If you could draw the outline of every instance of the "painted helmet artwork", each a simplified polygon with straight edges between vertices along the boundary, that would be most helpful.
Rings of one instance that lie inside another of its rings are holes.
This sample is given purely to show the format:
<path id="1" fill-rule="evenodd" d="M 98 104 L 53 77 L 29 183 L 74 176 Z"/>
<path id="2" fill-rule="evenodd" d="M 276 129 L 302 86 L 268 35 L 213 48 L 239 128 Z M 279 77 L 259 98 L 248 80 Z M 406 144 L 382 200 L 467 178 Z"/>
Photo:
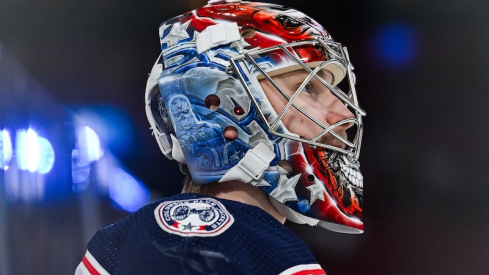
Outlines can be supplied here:
<path id="1" fill-rule="evenodd" d="M 204 184 L 237 180 L 253 185 L 267 193 L 273 205 L 289 220 L 298 223 L 320 226 L 336 232 L 351 233 L 363 233 L 362 211 L 363 180 L 358 161 L 363 129 L 362 117 L 366 114 L 359 106 L 355 88 L 355 77 L 346 48 L 334 40 L 320 24 L 299 11 L 274 4 L 233 1 L 211 1 L 205 6 L 168 20 L 160 26 L 159 33 L 162 52 L 152 70 L 146 88 L 146 113 L 155 137 L 164 155 L 187 167 L 195 184 Z M 340 106 L 342 111 L 332 111 Z"/>

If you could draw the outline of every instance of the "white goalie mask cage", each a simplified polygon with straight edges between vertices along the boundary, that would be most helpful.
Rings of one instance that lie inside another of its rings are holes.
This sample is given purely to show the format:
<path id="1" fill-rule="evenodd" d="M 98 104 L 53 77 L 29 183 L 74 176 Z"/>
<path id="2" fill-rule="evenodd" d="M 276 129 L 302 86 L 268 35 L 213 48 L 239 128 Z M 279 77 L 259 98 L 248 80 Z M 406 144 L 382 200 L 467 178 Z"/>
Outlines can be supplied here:
<path id="1" fill-rule="evenodd" d="M 237 74 L 267 127 L 270 133 L 314 146 L 318 146 L 344 154 L 354 161 L 358 160 L 360 151 L 363 129 L 362 117 L 367 113 L 359 106 L 355 87 L 356 81 L 346 47 L 342 47 L 340 43 L 322 38 L 310 41 L 303 41 L 275 46 L 265 49 L 256 49 L 245 52 L 241 55 L 230 59 L 231 68 L 228 72 Z M 307 91 L 306 87 L 313 81 L 318 85 L 322 85 L 348 108 L 354 116 L 345 118 L 328 125 L 310 113 L 303 107 L 296 103 Z M 318 127 L 307 137 L 299 133 L 295 133 L 286 127 L 282 119 L 290 112 L 292 116 L 291 110 L 309 120 Z M 303 80 L 298 87 L 282 87 L 274 81 L 275 76 L 301 71 Z M 274 110 L 264 92 L 260 82 L 267 81 L 277 94 L 288 102 L 279 110 Z M 321 142 L 327 134 L 331 136 L 330 140 L 335 139 L 344 145 L 338 146 L 338 142 L 333 145 L 326 142 Z M 348 124 L 348 137 L 334 131 Z M 329 80 L 321 76 L 320 72 L 324 70 L 330 73 Z"/>

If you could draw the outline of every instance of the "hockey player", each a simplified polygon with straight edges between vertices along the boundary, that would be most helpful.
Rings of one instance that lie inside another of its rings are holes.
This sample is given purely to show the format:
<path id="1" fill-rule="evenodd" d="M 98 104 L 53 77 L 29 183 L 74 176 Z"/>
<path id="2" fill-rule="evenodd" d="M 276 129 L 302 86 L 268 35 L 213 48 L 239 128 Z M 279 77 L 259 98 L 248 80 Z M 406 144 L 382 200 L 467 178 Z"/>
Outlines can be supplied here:
<path id="1" fill-rule="evenodd" d="M 160 148 L 165 156 L 178 162 L 187 179 L 182 194 L 151 203 L 119 222 L 99 231 L 89 243 L 87 252 L 77 269 L 76 274 L 310 274 L 326 274 L 307 247 L 283 225 L 285 219 L 298 223 L 320 226 L 330 230 L 346 233 L 363 233 L 362 212 L 363 178 L 359 170 L 358 158 L 362 135 L 362 117 L 366 113 L 358 106 L 353 69 L 346 48 L 334 41 L 330 34 L 311 18 L 296 10 L 273 4 L 233 1 L 210 1 L 206 6 L 166 21 L 160 26 L 159 33 L 162 52 L 155 64 L 148 80 L 145 97 L 147 117 Z"/>

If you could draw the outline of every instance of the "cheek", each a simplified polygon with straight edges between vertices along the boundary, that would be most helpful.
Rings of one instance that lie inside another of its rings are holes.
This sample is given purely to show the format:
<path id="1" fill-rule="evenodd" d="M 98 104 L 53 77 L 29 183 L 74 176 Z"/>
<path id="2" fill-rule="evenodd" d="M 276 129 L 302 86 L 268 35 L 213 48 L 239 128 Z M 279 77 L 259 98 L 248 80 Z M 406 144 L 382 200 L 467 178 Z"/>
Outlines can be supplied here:
<path id="1" fill-rule="evenodd" d="M 267 92 L 265 93 L 270 103 L 277 114 L 279 114 L 287 104 L 287 100 L 281 96 L 278 92 Z"/>
<path id="2" fill-rule="evenodd" d="M 281 120 L 289 131 L 304 137 L 311 138 L 313 137 L 323 129 L 314 122 L 293 107 L 291 106 L 283 116 Z M 295 104 L 324 124 L 326 124 L 325 116 L 323 113 L 326 109 L 325 105 L 317 100 L 312 98 L 304 98 L 300 96 L 295 100 Z M 277 115 L 281 113 L 284 108 L 288 103 L 286 99 L 281 96 L 278 92 L 269 92 L 274 87 L 266 87 L 270 89 L 263 89 Z"/>
<path id="3" fill-rule="evenodd" d="M 304 98 L 298 97 L 295 102 L 296 106 L 298 106 L 303 110 L 316 119 L 324 123 L 326 122 L 325 118 L 327 114 L 328 106 L 324 102 L 319 99 L 312 98 L 312 97 L 308 98 Z M 315 125 L 316 125 L 312 120 L 308 118 L 303 114 L 294 108 L 290 113 L 300 117 L 305 121 L 309 121 Z"/>
<path id="4" fill-rule="evenodd" d="M 311 138 L 315 137 L 318 133 L 322 131 L 322 128 L 313 121 L 300 112 L 293 107 L 286 112 L 282 118 L 282 121 L 289 131 L 304 137 Z M 314 117 L 321 122 L 326 125 L 327 125 L 324 115 L 321 115 L 320 108 L 315 108 L 309 105 L 310 106 L 301 106 L 308 114 Z"/>

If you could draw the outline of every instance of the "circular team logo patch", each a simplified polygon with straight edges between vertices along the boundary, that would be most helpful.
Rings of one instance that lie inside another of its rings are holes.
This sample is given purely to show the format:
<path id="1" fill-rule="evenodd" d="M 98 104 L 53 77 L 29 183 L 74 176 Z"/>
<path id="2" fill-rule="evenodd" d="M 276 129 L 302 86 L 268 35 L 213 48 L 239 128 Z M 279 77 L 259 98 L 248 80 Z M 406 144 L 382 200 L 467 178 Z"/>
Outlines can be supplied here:
<path id="1" fill-rule="evenodd" d="M 235 222 L 233 217 L 220 202 L 210 198 L 195 199 L 171 201 L 164 202 L 158 205 L 154 212 L 156 220 L 161 228 L 167 232 L 183 236 L 216 236 L 224 232 Z"/>

